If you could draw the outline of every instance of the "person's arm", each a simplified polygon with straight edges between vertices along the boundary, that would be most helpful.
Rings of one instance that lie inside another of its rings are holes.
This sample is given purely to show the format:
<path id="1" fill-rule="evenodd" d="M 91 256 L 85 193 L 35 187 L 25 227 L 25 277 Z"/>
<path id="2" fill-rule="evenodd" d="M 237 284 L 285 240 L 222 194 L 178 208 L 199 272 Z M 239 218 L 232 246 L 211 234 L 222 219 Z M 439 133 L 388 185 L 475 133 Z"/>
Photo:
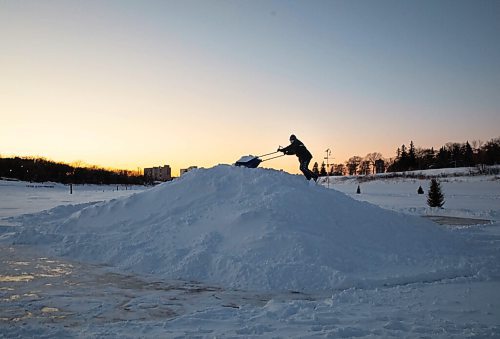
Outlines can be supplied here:
<path id="1" fill-rule="evenodd" d="M 296 141 L 293 141 L 290 145 L 284 148 L 279 149 L 279 151 L 283 152 L 283 153 L 288 155 L 292 155 L 296 153 Z"/>
<path id="2" fill-rule="evenodd" d="M 280 146 L 277 151 L 282 152 L 285 154 L 286 154 L 290 146 L 290 145 L 286 147 L 282 147 Z"/>

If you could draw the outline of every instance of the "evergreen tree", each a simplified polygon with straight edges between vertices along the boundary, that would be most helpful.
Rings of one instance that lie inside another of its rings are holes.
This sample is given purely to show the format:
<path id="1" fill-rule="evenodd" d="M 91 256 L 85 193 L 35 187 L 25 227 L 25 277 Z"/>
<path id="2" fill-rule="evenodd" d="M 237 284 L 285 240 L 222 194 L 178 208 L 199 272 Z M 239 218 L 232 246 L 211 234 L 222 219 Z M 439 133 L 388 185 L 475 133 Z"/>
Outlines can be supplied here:
<path id="1" fill-rule="evenodd" d="M 469 167 L 474 165 L 474 154 L 471 146 L 468 141 L 467 141 L 464 147 L 463 153 L 464 155 L 464 166 L 465 166 Z"/>
<path id="2" fill-rule="evenodd" d="M 434 148 L 430 148 L 432 149 L 426 149 L 422 152 L 421 165 L 419 169 L 427 169 L 431 168 L 435 166 L 435 153 Z"/>
<path id="3" fill-rule="evenodd" d="M 447 168 L 449 165 L 451 161 L 451 152 L 449 152 L 444 146 L 442 147 L 441 147 L 436 157 L 436 167 L 439 168 Z"/>
<path id="4" fill-rule="evenodd" d="M 335 172 L 334 169 L 334 165 L 332 165 L 334 164 L 330 165 L 330 170 L 329 168 L 328 174 L 329 176 L 333 176 Z"/>
<path id="5" fill-rule="evenodd" d="M 321 176 L 325 176 L 327 175 L 325 163 L 323 161 L 321 167 L 319 174 Z"/>
<path id="6" fill-rule="evenodd" d="M 500 138 L 495 138 L 486 143 L 482 148 L 482 150 L 484 154 L 484 163 L 488 165 L 492 165 L 500 163 Z"/>
<path id="7" fill-rule="evenodd" d="M 463 156 L 462 149 L 461 145 L 457 143 L 453 143 L 450 147 L 451 155 L 450 163 L 448 167 L 460 167 L 464 164 L 462 164 Z"/>
<path id="8" fill-rule="evenodd" d="M 408 166 L 410 170 L 412 170 L 416 168 L 417 163 L 416 158 L 416 154 L 414 145 L 413 141 L 411 141 L 408 156 Z"/>
<path id="9" fill-rule="evenodd" d="M 399 160 L 399 170 L 402 171 L 407 171 L 409 166 L 408 165 L 408 153 L 406 150 L 406 145 L 403 144 L 401 147 L 401 156 Z"/>
<path id="10" fill-rule="evenodd" d="M 317 162 L 316 161 L 313 165 L 312 172 L 316 174 L 317 175 L 319 175 L 319 171 L 318 166 L 319 166 Z"/>
<path id="11" fill-rule="evenodd" d="M 438 207 L 442 208 L 445 202 L 444 200 L 444 196 L 441 190 L 440 184 L 436 179 L 432 179 L 431 182 L 428 194 L 427 204 L 431 207 Z"/>

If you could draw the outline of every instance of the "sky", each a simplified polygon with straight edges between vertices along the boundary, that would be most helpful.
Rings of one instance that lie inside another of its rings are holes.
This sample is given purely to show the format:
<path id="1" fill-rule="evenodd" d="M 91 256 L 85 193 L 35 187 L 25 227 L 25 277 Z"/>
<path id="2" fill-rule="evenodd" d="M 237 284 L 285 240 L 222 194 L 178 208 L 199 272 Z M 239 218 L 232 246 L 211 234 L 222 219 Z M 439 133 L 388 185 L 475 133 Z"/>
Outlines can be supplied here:
<path id="1" fill-rule="evenodd" d="M 170 164 L 175 176 L 181 168 L 192 166 L 209 167 L 222 163 L 233 163 L 244 155 L 262 155 L 288 144 L 289 135 L 293 133 L 305 144 L 319 163 L 324 160 L 326 148 L 333 151 L 329 163 L 345 162 L 351 156 L 379 152 L 387 158 L 394 157 L 399 146 L 413 142 L 418 147 L 439 147 L 448 142 L 487 141 L 500 135 L 500 0 L 372 1 L 261 1 L 128 1 L 124 0 L 36 1 L 0 0 L 0 156 L 39 156 L 70 163 L 79 162 L 106 167 L 135 169 Z M 298 172 L 297 157 L 289 156 L 267 161 L 263 166 Z"/>

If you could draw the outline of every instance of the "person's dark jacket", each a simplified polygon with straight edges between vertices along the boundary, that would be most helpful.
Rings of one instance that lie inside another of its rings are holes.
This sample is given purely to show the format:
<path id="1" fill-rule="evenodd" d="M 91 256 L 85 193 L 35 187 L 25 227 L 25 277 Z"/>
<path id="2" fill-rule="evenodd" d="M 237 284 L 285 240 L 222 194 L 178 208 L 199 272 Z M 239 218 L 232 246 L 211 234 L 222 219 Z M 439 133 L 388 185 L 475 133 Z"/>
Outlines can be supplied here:
<path id="1" fill-rule="evenodd" d="M 312 159 L 312 156 L 305 146 L 300 140 L 296 139 L 290 144 L 290 145 L 284 148 L 280 149 L 284 154 L 291 155 L 295 154 L 299 159 L 300 162 Z"/>

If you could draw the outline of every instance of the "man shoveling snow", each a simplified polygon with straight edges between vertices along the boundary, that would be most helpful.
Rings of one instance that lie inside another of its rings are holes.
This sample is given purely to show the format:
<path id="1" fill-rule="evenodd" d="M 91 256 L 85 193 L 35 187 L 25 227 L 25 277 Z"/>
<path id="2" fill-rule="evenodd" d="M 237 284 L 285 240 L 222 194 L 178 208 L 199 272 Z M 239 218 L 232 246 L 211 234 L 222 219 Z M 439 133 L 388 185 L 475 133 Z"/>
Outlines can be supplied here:
<path id="1" fill-rule="evenodd" d="M 308 181 L 313 177 L 313 181 L 317 181 L 318 177 L 319 176 L 308 168 L 310 162 L 312 158 L 312 154 L 308 151 L 304 144 L 300 140 L 299 141 L 293 133 L 290 137 L 290 145 L 284 148 L 279 147 L 277 151 L 281 151 L 286 155 L 293 155 L 295 154 L 298 158 L 300 165 L 300 169 Z"/>

